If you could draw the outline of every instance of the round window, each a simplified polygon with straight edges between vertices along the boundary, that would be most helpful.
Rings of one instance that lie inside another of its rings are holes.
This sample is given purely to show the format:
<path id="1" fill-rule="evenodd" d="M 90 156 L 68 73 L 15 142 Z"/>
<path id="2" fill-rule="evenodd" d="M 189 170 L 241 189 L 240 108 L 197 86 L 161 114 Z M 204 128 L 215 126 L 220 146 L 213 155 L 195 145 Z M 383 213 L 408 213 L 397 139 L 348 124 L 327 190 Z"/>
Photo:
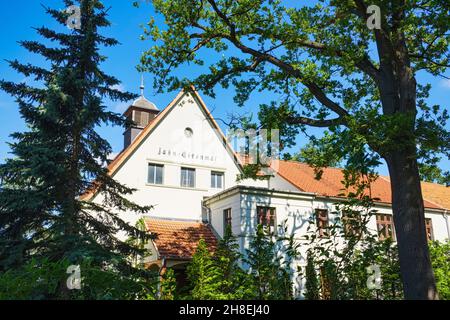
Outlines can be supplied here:
<path id="1" fill-rule="evenodd" d="M 186 128 L 184 132 L 186 137 L 190 138 L 190 136 L 191 138 L 193 134 L 193 130 L 192 129 L 188 127 L 189 128 Z"/>

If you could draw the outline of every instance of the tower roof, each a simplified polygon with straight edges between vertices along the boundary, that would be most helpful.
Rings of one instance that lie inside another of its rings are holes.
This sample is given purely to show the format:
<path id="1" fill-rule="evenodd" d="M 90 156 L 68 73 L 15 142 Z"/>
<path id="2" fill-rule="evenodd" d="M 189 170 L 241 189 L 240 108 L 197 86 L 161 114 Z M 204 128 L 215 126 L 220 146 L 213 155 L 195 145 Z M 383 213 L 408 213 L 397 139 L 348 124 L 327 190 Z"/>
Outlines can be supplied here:
<path id="1" fill-rule="evenodd" d="M 133 102 L 132 106 L 151 110 L 159 111 L 155 104 L 146 99 L 142 94 L 140 97 Z"/>
<path id="2" fill-rule="evenodd" d="M 144 93 L 145 86 L 144 85 L 144 79 L 142 74 L 141 76 L 141 87 L 140 85 L 141 96 L 133 102 L 132 106 L 156 111 L 160 111 L 159 110 L 154 103 L 150 102 L 149 100 L 145 98 Z"/>

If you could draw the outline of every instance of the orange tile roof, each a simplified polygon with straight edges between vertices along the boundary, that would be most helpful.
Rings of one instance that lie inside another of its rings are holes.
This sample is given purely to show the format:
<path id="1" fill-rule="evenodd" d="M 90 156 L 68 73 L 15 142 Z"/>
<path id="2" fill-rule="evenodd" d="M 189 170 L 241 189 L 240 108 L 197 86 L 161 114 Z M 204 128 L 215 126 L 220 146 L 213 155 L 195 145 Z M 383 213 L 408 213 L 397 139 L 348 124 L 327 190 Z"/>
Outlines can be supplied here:
<path id="1" fill-rule="evenodd" d="M 343 192 L 343 186 L 341 181 L 343 181 L 344 177 L 342 169 L 336 168 L 324 168 L 322 177 L 319 181 L 315 178 L 316 176 L 313 168 L 306 164 L 294 161 L 283 161 L 279 160 L 272 163 L 272 167 L 276 170 L 278 174 L 296 187 L 301 191 L 315 193 L 322 196 L 335 197 L 339 197 Z M 371 194 L 372 198 L 379 202 L 391 204 L 391 190 L 389 178 L 381 176 L 371 184 Z M 428 197 L 424 197 L 424 204 L 426 208 L 443 209 L 442 205 L 437 202 L 428 201 Z"/>
<path id="2" fill-rule="evenodd" d="M 160 257 L 168 258 L 187 259 L 191 259 L 197 248 L 199 240 L 203 238 L 206 242 L 210 251 L 214 251 L 217 245 L 217 241 L 216 237 L 209 226 L 203 223 L 186 221 L 164 219 L 146 218 L 145 223 L 147 228 L 155 237 L 153 241 L 159 253 Z"/>
<path id="3" fill-rule="evenodd" d="M 450 188 L 444 185 L 433 183 L 425 182 L 421 182 L 422 188 L 423 197 L 430 201 L 431 201 L 439 205 L 448 210 L 450 210 Z"/>

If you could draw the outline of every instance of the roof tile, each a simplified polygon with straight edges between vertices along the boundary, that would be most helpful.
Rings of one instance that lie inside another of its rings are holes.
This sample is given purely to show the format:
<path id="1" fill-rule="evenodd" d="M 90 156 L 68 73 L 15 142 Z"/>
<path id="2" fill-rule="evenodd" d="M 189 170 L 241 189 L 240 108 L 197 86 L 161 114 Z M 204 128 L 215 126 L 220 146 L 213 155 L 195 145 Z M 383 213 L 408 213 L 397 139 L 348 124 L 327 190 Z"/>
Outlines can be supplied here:
<path id="1" fill-rule="evenodd" d="M 335 197 L 341 196 L 344 190 L 342 182 L 344 178 L 343 170 L 338 168 L 324 168 L 322 178 L 317 181 L 314 169 L 307 164 L 294 161 L 283 161 L 279 160 L 274 162 L 272 166 L 278 173 L 281 177 L 285 179 L 296 187 L 301 191 L 315 193 L 322 196 Z M 379 202 L 391 204 L 391 189 L 390 182 L 388 177 L 381 176 L 372 183 L 370 192 L 373 199 Z M 429 195 L 431 192 L 424 193 L 424 204 L 426 208 L 442 209 L 444 204 L 437 201 L 433 201 Z M 429 187 L 429 189 L 434 191 L 435 187 Z"/>
<path id="2" fill-rule="evenodd" d="M 197 248 L 200 239 L 204 239 L 210 251 L 214 251 L 217 245 L 217 239 L 209 226 L 203 223 L 186 221 L 164 219 L 146 218 L 145 222 L 147 229 L 157 237 L 153 240 L 161 257 L 169 258 L 190 259 L 194 254 Z"/>

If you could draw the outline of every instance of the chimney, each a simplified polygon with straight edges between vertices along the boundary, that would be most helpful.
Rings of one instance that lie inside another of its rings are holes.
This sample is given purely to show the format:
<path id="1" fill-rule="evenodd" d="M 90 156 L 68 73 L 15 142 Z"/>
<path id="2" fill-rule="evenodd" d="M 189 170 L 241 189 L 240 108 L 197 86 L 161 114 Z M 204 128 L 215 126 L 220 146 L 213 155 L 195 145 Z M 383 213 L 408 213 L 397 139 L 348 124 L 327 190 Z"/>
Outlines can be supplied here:
<path id="1" fill-rule="evenodd" d="M 127 127 L 124 136 L 124 148 L 127 148 L 134 140 L 139 134 L 159 113 L 159 111 L 155 104 L 146 99 L 144 95 L 144 85 L 142 77 L 140 89 L 141 91 L 141 96 L 136 100 L 128 108 L 125 112 L 124 115 L 132 124 Z"/>

